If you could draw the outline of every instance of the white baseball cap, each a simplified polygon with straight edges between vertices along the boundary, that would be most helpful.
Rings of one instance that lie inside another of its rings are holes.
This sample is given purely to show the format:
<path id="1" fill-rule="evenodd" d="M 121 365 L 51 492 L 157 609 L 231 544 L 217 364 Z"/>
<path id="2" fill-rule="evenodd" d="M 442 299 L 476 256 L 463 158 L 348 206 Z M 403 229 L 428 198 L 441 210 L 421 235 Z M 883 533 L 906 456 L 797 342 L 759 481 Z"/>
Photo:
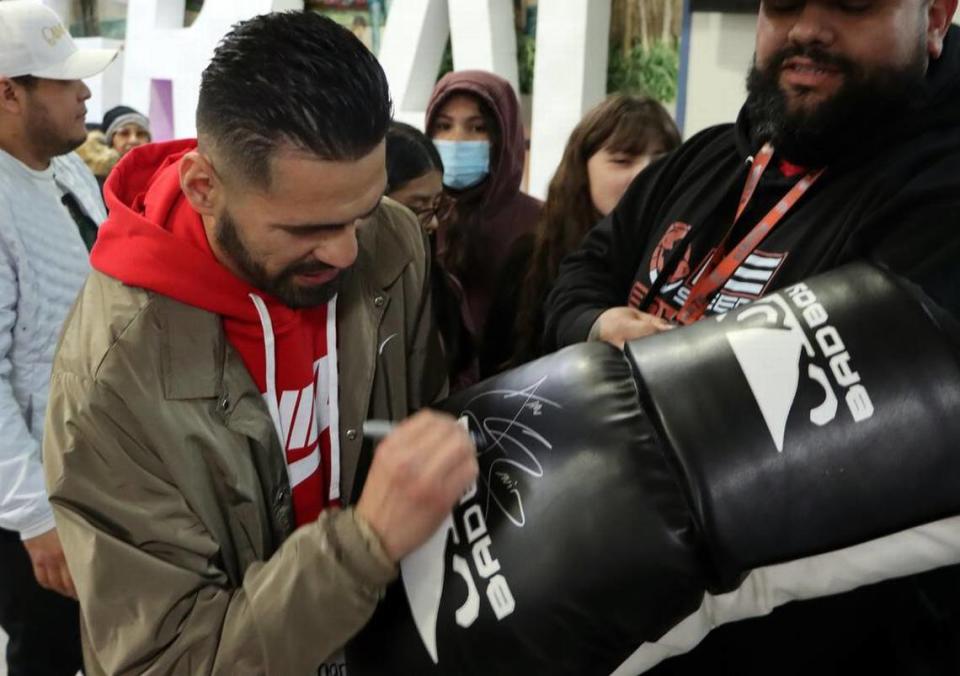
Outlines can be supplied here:
<path id="1" fill-rule="evenodd" d="M 119 49 L 79 49 L 57 15 L 50 9 L 35 0 L 1 0 L 0 5 L 0 76 L 15 77 L 30 75 L 40 78 L 60 80 L 76 80 L 90 77 L 104 70 L 118 55 Z"/>

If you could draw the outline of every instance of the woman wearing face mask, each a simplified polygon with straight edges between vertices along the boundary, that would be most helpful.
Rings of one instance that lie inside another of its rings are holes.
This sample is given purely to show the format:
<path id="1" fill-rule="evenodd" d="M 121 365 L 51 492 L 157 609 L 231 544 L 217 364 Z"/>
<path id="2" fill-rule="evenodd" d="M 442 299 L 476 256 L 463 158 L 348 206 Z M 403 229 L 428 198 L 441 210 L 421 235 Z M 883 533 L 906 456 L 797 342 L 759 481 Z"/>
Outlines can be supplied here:
<path id="1" fill-rule="evenodd" d="M 435 146 L 422 132 L 407 124 L 394 121 L 386 135 L 387 196 L 409 208 L 417 217 L 424 232 L 430 239 L 432 260 L 431 277 L 432 308 L 443 345 L 451 392 L 466 386 L 478 380 L 478 366 L 468 317 L 463 314 L 463 288 L 436 261 L 436 232 L 442 219 L 449 213 L 450 200 L 443 193 L 443 164 Z"/>
<path id="2" fill-rule="evenodd" d="M 578 246 L 588 230 L 614 208 L 634 178 L 651 162 L 678 146 L 681 140 L 677 127 L 665 109 L 656 101 L 643 97 L 615 95 L 588 112 L 572 133 L 550 185 L 546 202 L 535 232 L 517 241 L 502 272 L 492 309 L 496 315 L 515 318 L 507 326 L 486 336 L 480 354 L 481 374 L 485 376 L 542 356 L 543 305 L 552 287 L 564 256 Z"/>
<path id="3" fill-rule="evenodd" d="M 488 315 L 496 281 L 510 248 L 518 237 L 532 231 L 542 206 L 539 201 L 520 192 L 526 149 L 526 143 L 516 95 L 507 81 L 490 73 L 479 71 L 462 71 L 447 74 L 436 85 L 427 110 L 426 123 L 428 133 L 438 148 L 444 164 L 444 191 L 456 200 L 456 208 L 449 223 L 441 223 L 438 235 L 439 258 L 444 268 L 462 282 L 467 306 L 473 325 L 481 337 L 493 326 L 510 323 L 513 318 Z"/>

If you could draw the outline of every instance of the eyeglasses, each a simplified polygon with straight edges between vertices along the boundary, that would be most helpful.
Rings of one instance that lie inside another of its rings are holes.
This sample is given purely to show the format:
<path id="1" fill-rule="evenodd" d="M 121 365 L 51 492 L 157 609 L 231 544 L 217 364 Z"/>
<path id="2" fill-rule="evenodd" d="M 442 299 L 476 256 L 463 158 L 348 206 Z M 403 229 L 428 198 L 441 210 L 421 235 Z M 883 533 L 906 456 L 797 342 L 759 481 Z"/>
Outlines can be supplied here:
<path id="1" fill-rule="evenodd" d="M 423 229 L 429 227 L 435 217 L 439 223 L 446 220 L 451 214 L 455 205 L 455 200 L 443 194 L 439 194 L 432 205 L 423 209 L 413 211 Z"/>

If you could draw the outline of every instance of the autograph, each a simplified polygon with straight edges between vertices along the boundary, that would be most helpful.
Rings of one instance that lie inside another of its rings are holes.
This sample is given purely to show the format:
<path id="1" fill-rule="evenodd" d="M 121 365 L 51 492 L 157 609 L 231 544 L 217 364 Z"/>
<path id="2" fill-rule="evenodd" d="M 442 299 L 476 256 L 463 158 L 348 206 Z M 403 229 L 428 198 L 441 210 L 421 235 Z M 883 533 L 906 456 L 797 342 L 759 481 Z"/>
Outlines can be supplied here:
<path id="1" fill-rule="evenodd" d="M 543 467 L 534 451 L 551 450 L 553 445 L 534 428 L 519 420 L 525 411 L 534 417 L 542 416 L 544 407 L 562 409 L 560 405 L 537 394 L 549 376 L 545 376 L 534 384 L 522 390 L 499 389 L 482 393 L 467 402 L 461 415 L 469 420 L 472 429 L 478 430 L 478 446 L 484 449 L 478 456 L 496 455 L 481 478 L 487 489 L 485 516 L 489 514 L 493 502 L 512 524 L 521 528 L 527 523 L 518 481 L 514 471 L 536 478 L 543 478 Z M 504 401 L 516 400 L 518 405 L 512 417 L 487 416 L 480 419 L 472 409 L 484 407 L 474 405 L 487 398 L 498 398 Z"/>

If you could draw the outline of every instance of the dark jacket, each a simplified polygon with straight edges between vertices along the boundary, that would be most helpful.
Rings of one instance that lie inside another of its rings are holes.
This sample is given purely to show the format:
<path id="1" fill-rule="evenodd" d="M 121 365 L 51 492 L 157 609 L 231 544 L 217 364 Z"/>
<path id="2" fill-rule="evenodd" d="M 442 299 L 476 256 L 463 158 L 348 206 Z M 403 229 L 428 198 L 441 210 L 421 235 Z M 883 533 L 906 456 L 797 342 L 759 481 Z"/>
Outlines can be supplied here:
<path id="1" fill-rule="evenodd" d="M 532 346 L 521 346 L 522 341 L 518 331 L 518 315 L 521 310 L 521 301 L 528 271 L 532 265 L 535 246 L 535 234 L 531 233 L 518 238 L 515 242 L 501 269 L 500 278 L 493 296 L 490 309 L 491 316 L 504 319 L 489 322 L 479 356 L 480 376 L 487 377 L 507 369 L 533 360 L 543 355 L 539 342 Z M 534 309 L 533 320 L 535 335 L 540 335 L 543 330 L 543 310 L 541 306 Z"/>
<path id="2" fill-rule="evenodd" d="M 913 279 L 953 312 L 960 313 L 960 123 L 960 28 L 951 28 L 943 56 L 930 67 L 925 95 L 903 118 L 853 143 L 763 242 L 714 300 L 713 313 L 725 311 L 770 292 L 856 259 L 871 259 Z M 704 131 L 638 176 L 616 209 L 590 232 L 582 247 L 565 261 L 547 304 L 546 347 L 558 347 L 585 340 L 594 321 L 607 307 L 641 303 L 672 257 L 676 265 L 666 272 L 670 277 L 646 310 L 669 318 L 676 312 L 709 251 L 715 247 L 732 222 L 752 156 L 761 145 L 751 139 L 749 118 L 742 112 L 736 125 L 721 126 Z M 770 166 L 743 218 L 734 243 L 760 220 L 796 181 Z"/>
<path id="3" fill-rule="evenodd" d="M 460 71 L 447 74 L 437 83 L 428 106 L 426 118 L 428 129 L 445 101 L 455 94 L 471 94 L 483 101 L 493 114 L 499 127 L 500 149 L 491 155 L 491 175 L 480 186 L 454 195 L 458 202 L 458 218 L 453 227 L 469 228 L 469 249 L 466 263 L 461 270 L 448 270 L 457 276 L 463 287 L 473 325 L 482 339 L 488 322 L 512 321 L 512 318 L 488 317 L 491 300 L 502 266 L 516 238 L 534 230 L 542 206 L 539 201 L 520 191 L 526 155 L 526 142 L 517 98 L 508 82 L 493 74 L 481 71 Z M 448 224 L 442 224 L 438 236 L 438 246 L 442 256 L 448 235 Z"/>

